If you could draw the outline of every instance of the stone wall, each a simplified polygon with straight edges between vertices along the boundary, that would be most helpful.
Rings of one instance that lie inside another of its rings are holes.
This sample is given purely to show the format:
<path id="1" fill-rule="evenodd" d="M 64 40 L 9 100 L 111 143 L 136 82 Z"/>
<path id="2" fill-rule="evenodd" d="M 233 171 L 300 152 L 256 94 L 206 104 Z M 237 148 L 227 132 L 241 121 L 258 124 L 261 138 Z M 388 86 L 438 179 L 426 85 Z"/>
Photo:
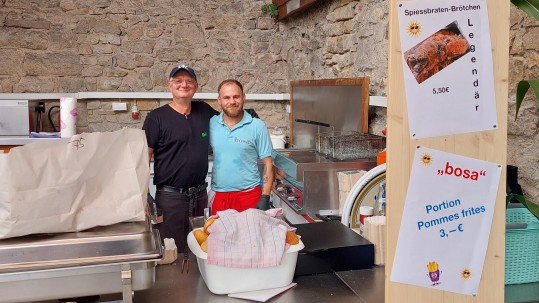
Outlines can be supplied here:
<path id="1" fill-rule="evenodd" d="M 509 69 L 509 99 L 508 134 L 508 163 L 519 167 L 519 182 L 523 188 L 525 195 L 537 203 L 539 202 L 539 162 L 539 107 L 533 92 L 529 91 L 515 121 L 515 110 L 516 88 L 519 81 L 526 79 L 539 79 L 539 23 L 512 5 L 511 12 L 510 52 Z"/>
<path id="2" fill-rule="evenodd" d="M 357 77 L 369 77 L 371 82 L 370 89 L 370 95 L 377 96 L 386 96 L 387 78 L 388 16 L 388 1 L 364 1 L 334 0 L 325 1 L 296 16 L 278 23 L 278 27 L 271 40 L 271 44 L 282 44 L 282 53 L 288 63 L 287 70 L 287 77 L 290 81 L 297 80 L 326 79 Z M 382 129 L 386 127 L 385 108 L 371 107 L 369 118 L 369 129 L 371 133 L 380 134 Z"/>
<path id="3" fill-rule="evenodd" d="M 200 86 L 199 92 L 215 92 L 218 82 L 227 78 L 235 78 L 243 82 L 247 93 L 288 93 L 289 81 L 328 78 L 371 77 L 370 95 L 387 95 L 388 0 L 332 0 L 324 1 L 295 16 L 280 22 L 261 12 L 260 6 L 270 1 L 236 0 L 158 0 L 146 1 L 124 0 L 0 0 L 0 93 L 63 92 L 68 93 L 89 91 L 166 92 L 166 79 L 171 67 L 179 63 L 186 63 L 197 69 Z M 539 23 L 511 6 L 508 163 L 520 166 L 520 183 L 529 197 L 539 202 L 539 174 L 536 169 L 539 161 L 538 144 L 539 107 L 530 94 L 526 99 L 518 121 L 514 121 L 515 86 L 520 79 L 539 78 Z M 141 120 L 131 120 L 129 112 L 116 113 L 111 110 L 110 102 L 120 100 L 83 100 L 80 104 L 79 132 L 113 130 L 124 126 L 139 127 L 148 111 L 168 101 L 164 100 L 136 100 L 141 113 Z M 251 100 L 247 106 L 254 108 L 270 127 L 288 126 L 287 102 Z M 385 125 L 385 108 L 371 107 L 370 132 L 378 134 Z M 121 100 L 132 104 L 135 100 Z M 216 107 L 215 101 L 208 101 Z"/>
<path id="4" fill-rule="evenodd" d="M 143 1 L 125 0 L 121 1 L 103 0 L 56 0 L 50 1 L 28 0 L 2 0 L 0 4 L 0 17 L 2 28 L 0 32 L 0 88 L 2 92 L 68 92 L 91 91 L 166 91 L 167 74 L 173 66 L 181 62 L 191 65 L 198 71 L 198 78 L 202 92 L 214 92 L 220 81 L 227 78 L 237 78 L 244 84 L 247 92 L 269 93 L 287 91 L 288 82 L 286 61 L 279 47 L 269 42 L 277 26 L 272 18 L 261 14 L 260 8 L 264 1 L 234 1 L 165 0 Z"/>

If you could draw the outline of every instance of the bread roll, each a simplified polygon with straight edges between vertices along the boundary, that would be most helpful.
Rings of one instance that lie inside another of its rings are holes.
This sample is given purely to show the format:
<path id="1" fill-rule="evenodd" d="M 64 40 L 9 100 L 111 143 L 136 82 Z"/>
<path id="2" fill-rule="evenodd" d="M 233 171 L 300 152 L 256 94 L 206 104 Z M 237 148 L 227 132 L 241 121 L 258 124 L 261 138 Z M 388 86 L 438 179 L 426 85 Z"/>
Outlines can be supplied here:
<path id="1" fill-rule="evenodd" d="M 218 219 L 218 216 L 211 216 L 205 223 L 203 229 L 204 232 L 208 234 L 210 233 L 207 230 L 210 225 L 213 224 L 216 219 Z"/>
<path id="2" fill-rule="evenodd" d="M 201 243 L 205 242 L 208 236 L 208 234 L 204 232 L 204 231 L 200 229 L 197 229 L 193 231 L 193 234 L 199 245 L 201 245 Z"/>
<path id="3" fill-rule="evenodd" d="M 297 234 L 293 231 L 288 231 L 286 234 L 286 243 L 291 245 L 295 245 L 299 243 L 299 238 Z"/>
<path id="4" fill-rule="evenodd" d="M 207 241 L 203 241 L 205 242 L 202 242 L 201 246 L 201 250 L 206 253 L 207 253 L 208 248 Z"/>

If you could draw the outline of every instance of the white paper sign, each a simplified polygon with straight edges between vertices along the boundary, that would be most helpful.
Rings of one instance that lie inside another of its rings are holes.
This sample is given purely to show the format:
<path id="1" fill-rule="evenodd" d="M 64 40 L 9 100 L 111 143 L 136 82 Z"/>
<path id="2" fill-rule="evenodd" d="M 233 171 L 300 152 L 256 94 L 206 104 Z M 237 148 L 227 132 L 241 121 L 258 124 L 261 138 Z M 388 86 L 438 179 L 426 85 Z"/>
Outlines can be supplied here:
<path id="1" fill-rule="evenodd" d="M 398 2 L 398 13 L 406 95 L 411 138 L 420 138 L 497 129 L 497 120 L 490 36 L 486 0 L 413 0 Z"/>
<path id="2" fill-rule="evenodd" d="M 395 255 L 391 277 L 391 281 L 475 296 L 480 282 L 492 221 L 499 180 L 502 169 L 501 165 L 426 148 L 418 147 L 415 154 Z"/>

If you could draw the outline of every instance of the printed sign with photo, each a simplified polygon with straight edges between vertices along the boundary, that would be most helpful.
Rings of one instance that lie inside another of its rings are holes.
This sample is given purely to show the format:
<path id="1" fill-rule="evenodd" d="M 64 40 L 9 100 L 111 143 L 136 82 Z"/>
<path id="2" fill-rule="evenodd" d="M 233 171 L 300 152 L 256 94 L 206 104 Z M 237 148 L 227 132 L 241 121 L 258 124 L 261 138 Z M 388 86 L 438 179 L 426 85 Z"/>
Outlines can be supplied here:
<path id="1" fill-rule="evenodd" d="M 415 139 L 421 138 L 497 129 L 497 120 L 491 47 L 486 0 L 480 0 L 413 0 L 407 1 L 403 0 L 398 3 L 398 14 L 401 46 L 403 53 L 403 69 L 411 137 Z"/>

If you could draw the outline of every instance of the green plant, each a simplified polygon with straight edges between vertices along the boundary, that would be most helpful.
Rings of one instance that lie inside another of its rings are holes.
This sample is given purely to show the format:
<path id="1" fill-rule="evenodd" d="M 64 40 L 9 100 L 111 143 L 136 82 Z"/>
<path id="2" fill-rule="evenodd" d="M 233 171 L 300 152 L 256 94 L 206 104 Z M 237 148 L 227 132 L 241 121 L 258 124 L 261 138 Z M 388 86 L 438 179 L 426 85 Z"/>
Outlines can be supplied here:
<path id="1" fill-rule="evenodd" d="M 522 102 L 529 88 L 531 87 L 535 93 L 536 98 L 539 103 L 539 79 L 532 79 L 530 80 L 523 80 L 518 83 L 517 88 L 516 105 L 516 109 L 515 120 L 517 119 L 519 110 Z M 539 21 L 539 0 L 511 0 L 512 3 L 532 17 Z"/>
<path id="2" fill-rule="evenodd" d="M 261 8 L 262 12 L 268 13 L 271 17 L 276 18 L 278 15 L 278 10 L 276 5 L 272 3 L 273 4 L 263 4 Z"/>
<path id="3" fill-rule="evenodd" d="M 522 102 L 529 88 L 531 87 L 535 93 L 536 98 L 539 103 L 539 80 L 537 79 L 533 79 L 531 80 L 522 80 L 518 83 L 517 87 L 516 104 L 516 108 L 515 121 L 516 119 Z"/>
<path id="4" fill-rule="evenodd" d="M 512 3 L 519 8 L 524 11 L 537 20 L 539 20 L 539 1 L 537 0 L 511 0 Z"/>
<path id="5" fill-rule="evenodd" d="M 517 86 L 516 105 L 516 109 L 515 120 L 517 119 L 519 110 L 522 102 L 526 94 L 530 87 L 532 88 L 535 94 L 537 101 L 539 102 L 539 79 L 532 79 L 530 80 L 523 80 L 519 82 Z M 539 22 L 539 0 L 510 0 L 514 5 L 525 12 Z M 539 219 L 539 205 L 536 204 L 526 199 L 524 196 L 516 194 L 508 194 L 506 198 L 507 203 L 513 199 L 517 200 L 519 202 L 525 206 L 533 215 Z"/>

